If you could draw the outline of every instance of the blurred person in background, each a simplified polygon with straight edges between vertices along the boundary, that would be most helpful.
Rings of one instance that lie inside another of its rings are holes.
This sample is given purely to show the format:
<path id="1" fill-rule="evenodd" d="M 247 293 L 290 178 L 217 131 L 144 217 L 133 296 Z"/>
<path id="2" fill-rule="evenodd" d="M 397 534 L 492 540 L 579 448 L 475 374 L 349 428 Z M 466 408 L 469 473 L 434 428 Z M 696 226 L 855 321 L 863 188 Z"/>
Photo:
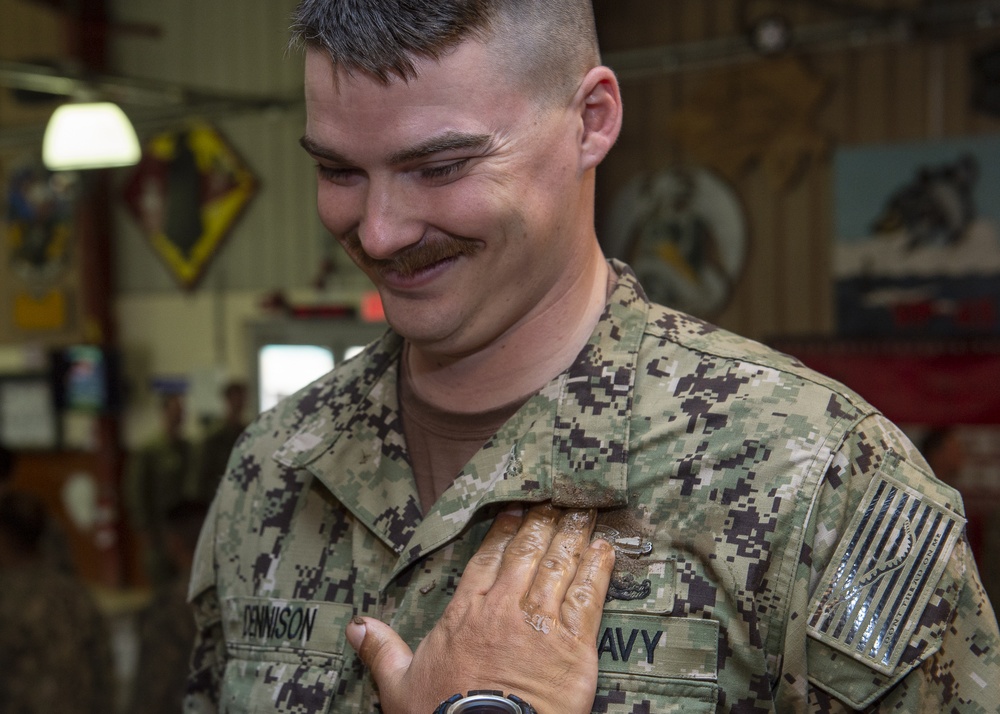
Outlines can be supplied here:
<path id="1" fill-rule="evenodd" d="M 958 429 L 952 426 L 934 428 L 928 431 L 922 440 L 920 446 L 920 450 L 935 474 L 942 480 L 951 485 L 956 486 L 966 462 L 966 449 Z"/>
<path id="2" fill-rule="evenodd" d="M 139 614 L 137 625 L 139 645 L 139 658 L 131 690 L 129 711 L 133 714 L 179 714 L 183 708 L 182 703 L 190 653 L 195 639 L 195 623 L 192 611 L 186 601 L 188 579 L 200 530 L 208 509 L 202 503 L 186 500 L 167 510 L 164 519 L 164 543 L 167 555 L 176 575 L 156 590 L 152 600 Z"/>
<path id="3" fill-rule="evenodd" d="M 44 505 L 33 495 L 8 489 L 0 493 L 0 661 L 0 712 L 15 714 L 108 714 L 113 708 L 114 683 L 111 651 L 106 623 L 83 583 L 47 564 L 40 544 L 48 525 Z"/>
<path id="4" fill-rule="evenodd" d="M 224 473 L 230 453 L 238 438 L 247 425 L 244 415 L 247 395 L 247 386 L 241 381 L 230 381 L 223 387 L 222 394 L 225 407 L 223 415 L 217 422 L 210 426 L 197 450 L 194 467 L 191 471 L 191 481 L 186 491 L 190 498 L 203 503 L 209 503 L 212 499 Z"/>
<path id="5" fill-rule="evenodd" d="M 133 458 L 126 484 L 126 504 L 131 524 L 139 538 L 139 547 L 150 583 L 155 587 L 168 583 L 176 574 L 167 554 L 164 534 L 166 513 L 183 500 L 185 487 L 194 461 L 194 447 L 183 431 L 185 412 L 185 397 L 183 393 L 165 393 L 161 399 L 162 431 L 138 450 Z"/>

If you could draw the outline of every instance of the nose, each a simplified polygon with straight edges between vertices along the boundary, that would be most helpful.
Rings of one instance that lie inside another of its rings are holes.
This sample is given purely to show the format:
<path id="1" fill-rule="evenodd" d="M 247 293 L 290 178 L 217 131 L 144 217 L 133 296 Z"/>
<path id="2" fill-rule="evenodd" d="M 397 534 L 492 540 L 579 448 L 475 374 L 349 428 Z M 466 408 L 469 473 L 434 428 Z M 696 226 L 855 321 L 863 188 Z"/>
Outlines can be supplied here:
<path id="1" fill-rule="evenodd" d="M 424 234 L 423 223 L 418 214 L 419 205 L 411 189 L 396 180 L 371 178 L 368 183 L 358 230 L 359 239 L 366 254 L 375 259 L 386 259 L 419 242 Z"/>

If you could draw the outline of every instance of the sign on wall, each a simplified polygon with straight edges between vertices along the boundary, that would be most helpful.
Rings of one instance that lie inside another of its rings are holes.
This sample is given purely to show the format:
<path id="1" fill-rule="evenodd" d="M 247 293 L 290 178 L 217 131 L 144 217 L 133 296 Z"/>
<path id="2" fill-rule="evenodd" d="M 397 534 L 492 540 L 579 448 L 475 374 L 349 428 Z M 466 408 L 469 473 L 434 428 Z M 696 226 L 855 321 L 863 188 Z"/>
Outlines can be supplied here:
<path id="1" fill-rule="evenodd" d="M 130 212 L 155 251 L 178 283 L 186 289 L 194 288 L 257 189 L 257 179 L 236 152 L 211 125 L 195 123 L 181 129 L 158 134 L 145 143 L 142 159 L 127 181 L 124 190 L 124 199 Z"/>

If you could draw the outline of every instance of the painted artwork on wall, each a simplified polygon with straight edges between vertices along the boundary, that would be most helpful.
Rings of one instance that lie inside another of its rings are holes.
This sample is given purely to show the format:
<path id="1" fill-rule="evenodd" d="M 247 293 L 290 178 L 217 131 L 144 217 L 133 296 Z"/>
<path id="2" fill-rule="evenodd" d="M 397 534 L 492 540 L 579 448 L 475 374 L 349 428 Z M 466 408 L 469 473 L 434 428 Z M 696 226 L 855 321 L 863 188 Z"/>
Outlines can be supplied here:
<path id="1" fill-rule="evenodd" d="M 178 130 L 164 132 L 154 136 L 145 143 L 142 159 L 125 184 L 124 199 L 130 212 L 176 281 L 186 289 L 193 289 L 221 247 L 224 240 L 256 192 L 257 179 L 237 153 L 211 125 L 197 122 Z"/>
<path id="2" fill-rule="evenodd" d="M 747 249 L 747 224 L 742 205 L 732 188 L 715 173 L 699 166 L 639 174 L 627 183 L 615 198 L 602 238 L 607 254 L 631 264 L 650 299 L 702 318 L 711 318 L 725 307 L 744 266 Z"/>
<path id="3" fill-rule="evenodd" d="M 0 218 L 0 338 L 9 341 L 28 339 L 42 344 L 75 338 L 80 328 L 79 265 L 75 218 L 79 193 L 74 174 L 51 172 L 35 160 L 7 162 L 3 183 L 4 195 L 3 213 Z"/>
<path id="4" fill-rule="evenodd" d="M 966 337 L 1000 334 L 1000 138 L 984 137 L 925 143 L 858 147 L 839 151 L 835 158 L 836 243 L 834 253 L 836 319 L 839 335 L 855 337 Z"/>

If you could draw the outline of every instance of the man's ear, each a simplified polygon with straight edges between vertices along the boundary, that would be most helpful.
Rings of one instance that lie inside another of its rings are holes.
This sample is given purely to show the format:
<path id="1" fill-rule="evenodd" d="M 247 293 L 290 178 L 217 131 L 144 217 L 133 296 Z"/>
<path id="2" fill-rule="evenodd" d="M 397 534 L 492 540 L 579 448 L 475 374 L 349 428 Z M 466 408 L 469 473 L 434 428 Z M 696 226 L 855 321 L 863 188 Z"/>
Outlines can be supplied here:
<path id="1" fill-rule="evenodd" d="M 582 121 L 582 132 L 580 138 L 580 149 L 581 169 L 585 171 L 595 167 L 603 160 L 615 142 L 619 134 L 622 120 L 622 102 L 617 78 L 609 67 L 599 66 L 588 71 L 574 101 Z"/>

